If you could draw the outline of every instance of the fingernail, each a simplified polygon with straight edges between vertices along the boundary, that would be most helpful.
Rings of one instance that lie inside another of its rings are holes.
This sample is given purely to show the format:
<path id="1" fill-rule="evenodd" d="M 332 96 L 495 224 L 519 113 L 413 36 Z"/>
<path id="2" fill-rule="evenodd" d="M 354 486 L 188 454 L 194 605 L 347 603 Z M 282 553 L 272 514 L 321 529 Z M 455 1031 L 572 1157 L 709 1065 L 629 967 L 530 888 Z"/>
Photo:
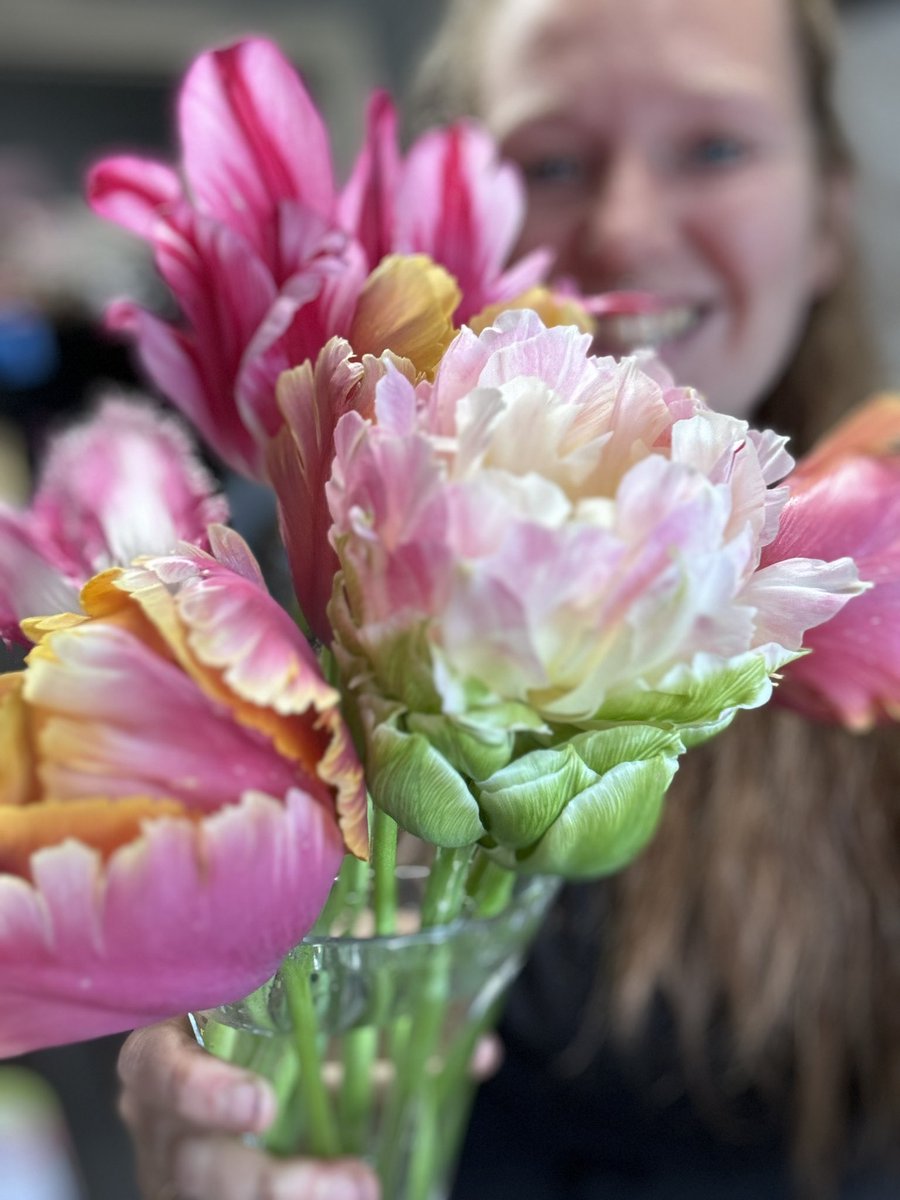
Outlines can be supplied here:
<path id="1" fill-rule="evenodd" d="M 222 1115 L 233 1122 L 256 1130 L 262 1119 L 265 1107 L 265 1093 L 257 1083 L 248 1081 L 226 1088 L 219 1096 L 219 1107 Z"/>

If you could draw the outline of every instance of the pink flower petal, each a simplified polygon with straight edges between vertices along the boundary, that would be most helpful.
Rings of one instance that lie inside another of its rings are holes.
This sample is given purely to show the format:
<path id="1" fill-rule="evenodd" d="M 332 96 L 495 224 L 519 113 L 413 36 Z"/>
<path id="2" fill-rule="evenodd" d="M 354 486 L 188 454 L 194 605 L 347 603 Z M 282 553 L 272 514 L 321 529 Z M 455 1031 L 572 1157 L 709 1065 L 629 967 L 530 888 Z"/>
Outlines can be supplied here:
<path id="1" fill-rule="evenodd" d="M 210 811 L 237 798 L 248 783 L 279 795 L 299 780 L 292 764 L 275 753 L 268 738 L 236 722 L 228 708 L 207 697 L 182 670 L 124 630 L 98 622 L 88 622 L 53 638 L 53 655 L 33 655 L 25 675 L 25 699 L 42 713 L 38 743 L 41 781 L 46 792 L 54 798 L 140 795 L 175 798 L 197 811 Z"/>
<path id="2" fill-rule="evenodd" d="M 281 200 L 295 199 L 326 218 L 333 212 L 335 197 L 328 137 L 321 118 L 293 68 L 273 43 L 256 37 L 198 57 L 186 76 L 179 99 L 179 119 L 186 175 L 200 211 L 216 218 L 242 234 L 265 259 L 272 250 L 266 239 L 267 227 Z"/>
<path id="3" fill-rule="evenodd" d="M 425 253 L 456 277 L 464 296 L 456 315 L 460 323 L 496 301 L 509 299 L 540 281 L 548 263 L 543 253 L 521 261 L 511 284 L 503 279 L 502 269 L 515 244 L 524 214 L 524 187 L 513 165 L 499 162 L 494 143 L 482 128 L 470 123 L 460 123 L 447 129 L 424 134 L 412 147 L 402 170 L 396 203 L 396 250 L 402 253 Z"/>
<path id="4" fill-rule="evenodd" d="M 286 425 L 268 449 L 268 471 L 279 502 L 279 521 L 291 568 L 295 590 L 304 615 L 314 633 L 327 645 L 331 640 L 327 609 L 338 561 L 327 537 L 331 519 L 325 501 L 325 485 L 331 473 L 334 451 L 334 430 L 342 414 L 352 410 L 360 398 L 359 387 L 364 368 L 353 360 L 351 346 L 337 338 L 327 345 L 314 366 L 308 363 L 281 378 L 277 395 Z"/>
<path id="5" fill-rule="evenodd" d="M 376 91 L 368 104 L 365 142 L 340 197 L 338 212 L 341 226 L 354 234 L 366 253 L 369 271 L 394 249 L 395 197 L 401 170 L 401 163 L 397 137 L 397 112 L 389 96 L 384 91 Z"/>
<path id="6" fill-rule="evenodd" d="M 124 155 L 103 160 L 91 169 L 88 176 L 87 191 L 89 203 L 98 214 L 121 225 L 146 240 L 152 240 L 162 212 L 183 200 L 183 190 L 177 174 L 170 168 L 161 163 L 132 156 Z"/>
<path id="7" fill-rule="evenodd" d="M 283 956 L 309 930 L 332 884 L 344 848 L 333 817 L 297 789 L 280 802 L 258 793 L 247 793 L 241 802 L 195 824 L 166 818 L 146 823 L 142 838 L 116 851 L 104 866 L 97 853 L 73 841 L 38 852 L 32 859 L 33 882 L 0 875 L 0 1056 L 124 1030 L 166 1017 L 239 999 L 270 977 Z"/>
<path id="8" fill-rule="evenodd" d="M 5 506 L 0 506 L 0 639 L 7 643 L 18 642 L 27 645 L 27 640 L 19 629 L 19 622 L 26 617 L 78 610 L 78 588 L 73 579 L 72 565 L 65 556 L 46 543 L 42 531 L 31 515 L 12 511 Z"/>
<path id="9" fill-rule="evenodd" d="M 126 564 L 139 554 L 159 554 L 173 549 L 178 539 L 206 546 L 208 524 L 228 518 L 226 500 L 215 494 L 216 482 L 194 455 L 189 439 L 179 424 L 148 406 L 117 397 L 107 397 L 89 420 L 73 427 L 51 443 L 32 510 L 54 542 L 78 568 L 81 580 L 112 564 Z"/>
<path id="10" fill-rule="evenodd" d="M 853 728 L 864 729 L 879 721 L 897 718 L 900 708 L 900 467 L 895 459 L 840 457 L 824 459 L 821 472 L 799 473 L 793 493 L 784 511 L 778 537 L 764 553 L 763 562 L 781 565 L 779 558 L 806 555 L 829 558 L 852 553 L 860 578 L 875 585 L 802 639 L 810 654 L 786 667 L 783 682 L 774 695 L 776 700 L 816 718 L 841 721 Z"/>

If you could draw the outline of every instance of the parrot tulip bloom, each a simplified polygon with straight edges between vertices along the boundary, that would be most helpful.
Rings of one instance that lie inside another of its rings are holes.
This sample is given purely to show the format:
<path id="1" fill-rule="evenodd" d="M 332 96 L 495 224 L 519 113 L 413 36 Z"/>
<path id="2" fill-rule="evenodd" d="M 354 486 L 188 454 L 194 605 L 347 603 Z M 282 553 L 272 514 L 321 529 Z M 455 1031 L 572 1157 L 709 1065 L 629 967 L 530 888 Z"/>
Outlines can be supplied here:
<path id="1" fill-rule="evenodd" d="M 82 590 L 83 612 L 32 622 L 28 631 L 37 642 L 24 671 L 0 677 L 0 1034 L 0 1055 L 108 1033 L 188 1010 L 236 1000 L 263 982 L 319 915 L 346 846 L 366 854 L 365 794 L 361 771 L 338 709 L 338 695 L 322 679 L 307 644 L 262 586 L 255 563 L 238 536 L 221 529 L 214 534 L 215 557 L 192 548 L 98 575 Z"/>
<path id="2" fill-rule="evenodd" d="M 900 719 L 900 396 L 883 396 L 863 406 L 825 438 L 788 478 L 791 494 L 783 514 L 779 535 L 765 553 L 767 563 L 797 553 L 828 557 L 849 553 L 856 561 L 861 578 L 874 585 L 832 620 L 811 632 L 803 643 L 812 652 L 788 666 L 774 699 L 813 718 L 842 723 L 855 730 L 864 730 L 879 722 Z"/>
<path id="3" fill-rule="evenodd" d="M 387 682 L 386 642 L 394 648 L 399 634 L 424 638 L 422 663 L 444 711 L 463 713 L 503 698 L 527 705 L 541 722 L 584 722 L 656 714 L 658 705 L 676 714 L 689 676 L 713 672 L 748 654 L 760 658 L 766 676 L 794 656 L 808 627 L 834 614 L 859 587 L 850 561 L 815 567 L 801 559 L 758 571 L 761 549 L 774 536 L 787 492 L 773 485 L 791 468 L 782 438 L 750 431 L 745 423 L 712 411 L 692 392 L 659 382 L 634 360 L 594 359 L 587 354 L 590 337 L 566 326 L 547 330 L 531 312 L 509 312 L 478 337 L 464 329 L 446 353 L 433 382 L 417 385 L 391 365 L 375 386 L 375 425 L 350 412 L 337 425 L 335 470 L 329 488 L 334 540 L 345 575 L 343 622 L 348 617 L 378 676 Z M 795 602 L 786 611 L 779 606 L 788 588 Z"/>
<path id="4" fill-rule="evenodd" d="M 207 526 L 227 519 L 227 503 L 215 491 L 215 481 L 192 452 L 189 440 L 179 424 L 148 407 L 124 399 L 107 398 L 92 418 L 58 436 L 50 447 L 31 506 L 22 512 L 0 505 L 0 637 L 7 641 L 22 640 L 18 623 L 26 617 L 77 608 L 79 589 L 90 576 L 112 565 L 125 565 L 139 554 L 161 554 L 173 549 L 180 540 L 207 547 Z"/>
<path id="5" fill-rule="evenodd" d="M 374 387 L 374 425 L 359 412 L 344 414 L 335 429 L 335 466 L 328 493 L 341 572 L 331 611 L 346 680 L 356 693 L 369 739 L 370 788 L 379 803 L 379 773 L 392 780 L 380 793 L 386 805 L 403 805 L 395 763 L 403 755 L 411 775 L 423 770 L 421 736 L 453 771 L 483 782 L 511 761 L 516 730 L 549 739 L 614 723 L 657 725 L 693 740 L 720 727 L 737 709 L 767 701 L 773 673 L 797 655 L 806 629 L 834 615 L 860 586 L 851 560 L 825 563 L 793 558 L 760 569 L 760 551 L 775 535 L 787 491 L 773 486 L 792 466 L 781 439 L 709 409 L 693 392 L 675 387 L 656 362 L 590 357 L 590 336 L 570 327 L 547 329 L 533 312 L 507 312 L 479 336 L 465 328 L 450 345 L 433 379 L 417 382 L 390 363 Z M 474 800 L 457 789 L 453 794 L 471 818 L 459 836 L 478 835 Z"/>
<path id="6" fill-rule="evenodd" d="M 241 473 L 264 479 L 266 442 L 281 426 L 274 385 L 281 372 L 315 357 L 331 336 L 352 337 L 358 302 L 367 279 L 389 253 L 424 253 L 459 276 L 456 322 L 487 304 L 500 302 L 537 283 L 547 267 L 547 256 L 535 253 L 507 272 L 503 267 L 516 239 L 524 211 L 523 189 L 511 166 L 500 166 L 488 135 L 466 124 L 424 137 L 403 161 L 397 149 L 394 110 L 383 94 L 371 106 L 368 139 L 344 192 L 336 190 L 327 132 L 298 75 L 275 45 L 263 39 L 250 39 L 200 56 L 190 68 L 180 94 L 178 110 L 184 180 L 165 164 L 125 155 L 97 163 L 88 182 L 93 209 L 152 243 L 157 268 L 180 306 L 183 322 L 174 326 L 124 300 L 111 307 L 109 323 L 134 337 L 146 372 L 228 464 Z"/>

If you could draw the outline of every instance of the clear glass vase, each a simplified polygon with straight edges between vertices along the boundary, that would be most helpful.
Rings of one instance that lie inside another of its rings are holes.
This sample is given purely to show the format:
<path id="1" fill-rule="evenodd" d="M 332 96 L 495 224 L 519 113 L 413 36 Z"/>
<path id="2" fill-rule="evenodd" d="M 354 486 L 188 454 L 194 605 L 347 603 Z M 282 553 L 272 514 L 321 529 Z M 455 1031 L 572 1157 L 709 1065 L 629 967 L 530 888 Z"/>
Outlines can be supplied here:
<path id="1" fill-rule="evenodd" d="M 274 978 L 244 1001 L 195 1015 L 198 1038 L 211 1052 L 260 1073 L 272 1081 L 279 1099 L 279 1117 L 264 1142 L 275 1153 L 329 1157 L 355 1154 L 376 1168 L 385 1200 L 442 1200 L 448 1193 L 475 1086 L 470 1064 L 479 1038 L 494 1027 L 504 995 L 558 887 L 558 880 L 537 877 L 518 880 L 504 910 L 491 917 L 462 916 L 432 928 L 387 936 L 310 936 L 292 951 Z M 418 913 L 418 874 L 415 869 L 401 872 L 399 922 Z"/>

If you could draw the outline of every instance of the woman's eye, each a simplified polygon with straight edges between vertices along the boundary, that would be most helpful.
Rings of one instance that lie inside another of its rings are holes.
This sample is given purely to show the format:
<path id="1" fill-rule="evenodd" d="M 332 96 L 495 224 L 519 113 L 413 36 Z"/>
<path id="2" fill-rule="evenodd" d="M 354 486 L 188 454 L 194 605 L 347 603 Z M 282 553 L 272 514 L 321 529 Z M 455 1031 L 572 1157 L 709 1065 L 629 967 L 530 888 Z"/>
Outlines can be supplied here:
<path id="1" fill-rule="evenodd" d="M 586 167 L 583 161 L 576 156 L 558 155 L 548 155 L 521 162 L 521 166 L 526 182 L 531 185 L 571 185 L 583 182 L 587 175 Z"/>
<path id="2" fill-rule="evenodd" d="M 688 167 L 699 169 L 720 168 L 734 165 L 744 160 L 749 156 L 751 149 L 747 142 L 741 138 L 729 135 L 708 135 L 696 139 L 687 146 L 684 155 L 684 161 Z"/>

